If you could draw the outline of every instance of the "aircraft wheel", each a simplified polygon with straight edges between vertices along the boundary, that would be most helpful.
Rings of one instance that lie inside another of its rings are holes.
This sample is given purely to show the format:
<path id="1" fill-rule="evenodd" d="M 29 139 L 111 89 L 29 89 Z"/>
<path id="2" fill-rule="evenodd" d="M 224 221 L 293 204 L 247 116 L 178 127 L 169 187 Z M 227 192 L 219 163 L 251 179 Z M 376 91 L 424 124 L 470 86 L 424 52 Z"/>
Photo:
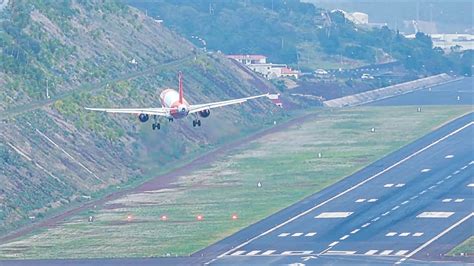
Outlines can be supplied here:
<path id="1" fill-rule="evenodd" d="M 156 128 L 159 130 L 161 126 L 160 123 L 157 123 Z"/>
<path id="2" fill-rule="evenodd" d="M 193 120 L 193 127 L 196 127 L 196 120 Z"/>
<path id="3" fill-rule="evenodd" d="M 201 121 L 199 120 L 197 120 L 197 124 L 200 128 L 201 125 Z"/>

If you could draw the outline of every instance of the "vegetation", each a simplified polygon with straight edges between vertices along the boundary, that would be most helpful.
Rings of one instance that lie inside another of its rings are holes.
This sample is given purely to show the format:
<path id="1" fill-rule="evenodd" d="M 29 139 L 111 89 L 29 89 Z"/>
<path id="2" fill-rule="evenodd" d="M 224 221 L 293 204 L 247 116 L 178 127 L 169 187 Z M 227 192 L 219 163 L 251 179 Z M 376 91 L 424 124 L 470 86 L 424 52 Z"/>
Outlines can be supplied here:
<path id="1" fill-rule="evenodd" d="M 171 168 L 178 162 L 186 161 L 227 141 L 249 134 L 283 117 L 279 114 L 269 117 L 274 110 L 270 101 L 256 101 L 222 113 L 216 112 L 203 122 L 203 129 L 189 130 L 190 124 L 187 120 L 164 125 L 160 132 L 151 131 L 150 124 L 141 124 L 134 116 L 105 114 L 85 111 L 84 106 L 111 107 L 132 106 L 158 106 L 160 89 L 177 86 L 176 72 L 183 71 L 185 77 L 186 97 L 191 101 L 213 101 L 275 90 L 272 86 L 251 73 L 245 73 L 218 55 L 212 56 L 196 51 L 191 44 L 135 9 L 117 1 L 11 1 L 0 14 L 0 115 L 1 122 L 0 139 L 0 236 L 24 225 L 50 215 L 55 212 L 132 184 L 138 184 L 155 175 Z M 212 123 L 214 119 L 223 120 L 222 124 Z M 250 110 L 259 110 L 251 116 Z M 49 89 L 49 99 L 45 88 Z"/>
<path id="2" fill-rule="evenodd" d="M 175 188 L 159 190 L 144 189 L 107 203 L 103 208 L 90 209 L 50 229 L 0 246 L 0 258 L 74 258 L 97 257 L 141 257 L 187 255 L 207 246 L 291 204 L 340 180 L 346 176 L 423 135 L 449 120 L 470 111 L 470 107 L 432 107 L 425 107 L 422 113 L 413 111 L 413 107 L 362 107 L 347 109 L 316 111 L 317 118 L 259 139 L 233 151 L 209 165 L 204 165 L 192 173 L 180 177 Z M 88 216 L 94 216 L 95 222 L 87 222 Z M 369 132 L 372 126 L 378 129 L 376 133 Z M 203 221 L 196 220 L 197 215 L 203 215 Z M 373 135 L 384 134 L 384 138 L 378 138 Z M 167 215 L 167 220 L 163 222 L 162 215 Z M 239 219 L 230 219 L 234 213 Z M 322 158 L 317 157 L 321 151 Z M 259 181 L 263 186 L 257 187 Z"/>
<path id="3" fill-rule="evenodd" d="M 474 237 L 472 236 L 456 247 L 448 253 L 448 255 L 455 256 L 472 256 L 474 253 Z"/>
<path id="4" fill-rule="evenodd" d="M 164 19 L 164 23 L 182 34 L 199 46 L 203 45 L 196 36 L 204 40 L 208 49 L 219 50 L 228 54 L 243 53 L 267 55 L 271 62 L 284 63 L 307 70 L 319 66 L 309 62 L 323 62 L 318 54 L 323 53 L 333 56 L 329 61 L 341 61 L 336 58 L 344 57 L 355 62 L 349 66 L 374 63 L 380 60 L 379 53 L 384 53 L 404 63 L 407 68 L 419 73 L 436 73 L 452 71 L 461 74 L 470 74 L 470 63 L 460 59 L 460 52 L 448 57 L 438 49 L 433 49 L 430 37 L 422 33 L 417 34 L 416 39 L 410 40 L 385 26 L 373 29 L 357 27 L 339 12 L 329 12 L 299 0 L 217 1 L 201 0 L 189 1 L 156 0 L 154 1 L 130 1 L 129 4 L 146 10 L 152 15 Z M 464 55 L 472 59 L 472 55 Z"/>

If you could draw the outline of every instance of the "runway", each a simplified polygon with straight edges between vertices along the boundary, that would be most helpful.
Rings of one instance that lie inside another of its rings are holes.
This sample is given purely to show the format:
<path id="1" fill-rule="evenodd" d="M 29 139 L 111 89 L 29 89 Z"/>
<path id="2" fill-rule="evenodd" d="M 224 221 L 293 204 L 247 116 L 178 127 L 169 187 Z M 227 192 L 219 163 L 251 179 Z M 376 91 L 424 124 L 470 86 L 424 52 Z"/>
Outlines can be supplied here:
<path id="1" fill-rule="evenodd" d="M 417 263 L 446 260 L 443 255 L 455 245 L 473 234 L 474 222 L 473 196 L 474 186 L 473 170 L 474 160 L 472 138 L 474 131 L 474 115 L 471 113 L 441 128 L 419 140 L 384 158 L 327 189 L 308 198 L 194 255 L 208 257 L 209 253 L 220 254 L 206 262 L 217 265 L 224 264 L 241 265 L 245 264 L 340 263 L 377 263 L 386 264 Z"/>

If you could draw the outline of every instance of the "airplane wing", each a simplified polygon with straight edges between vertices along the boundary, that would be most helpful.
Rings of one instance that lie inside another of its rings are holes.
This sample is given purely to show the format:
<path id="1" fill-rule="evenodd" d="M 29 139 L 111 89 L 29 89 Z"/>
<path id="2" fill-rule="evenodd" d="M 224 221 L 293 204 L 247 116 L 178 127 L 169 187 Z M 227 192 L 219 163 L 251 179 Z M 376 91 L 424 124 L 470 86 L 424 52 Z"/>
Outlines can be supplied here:
<path id="1" fill-rule="evenodd" d="M 279 96 L 276 94 L 272 94 L 266 93 L 268 94 L 265 94 L 254 96 L 236 99 L 224 101 L 209 103 L 205 104 L 191 105 L 190 108 L 189 112 L 190 114 L 195 113 L 202 111 L 225 106 L 230 105 L 242 103 L 246 102 L 248 100 L 264 97 L 270 98 L 271 99 Z"/>
<path id="2" fill-rule="evenodd" d="M 174 109 L 172 108 L 163 108 L 165 107 L 157 108 L 91 108 L 85 107 L 86 110 L 97 111 L 105 112 L 110 113 L 118 113 L 135 114 L 139 115 L 140 114 L 144 114 L 162 116 L 169 116 L 170 111 Z"/>

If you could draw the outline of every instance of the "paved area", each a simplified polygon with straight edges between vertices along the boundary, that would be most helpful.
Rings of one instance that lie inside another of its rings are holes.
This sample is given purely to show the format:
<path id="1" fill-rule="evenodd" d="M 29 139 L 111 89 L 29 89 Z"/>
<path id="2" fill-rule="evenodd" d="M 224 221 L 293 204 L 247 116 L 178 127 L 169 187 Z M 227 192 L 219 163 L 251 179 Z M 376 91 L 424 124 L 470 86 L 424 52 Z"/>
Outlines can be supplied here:
<path id="1" fill-rule="evenodd" d="M 293 206 L 201 252 L 206 256 L 210 251 L 221 254 L 207 262 L 215 264 L 265 264 L 272 263 L 283 264 L 321 262 L 338 262 L 349 261 L 389 263 L 419 262 L 423 260 L 430 261 L 444 259 L 443 254 L 450 245 L 437 246 L 437 241 L 444 237 L 444 243 L 458 243 L 473 234 L 474 229 L 474 180 L 473 175 L 474 160 L 472 136 L 474 136 L 474 116 L 472 113 L 453 122 L 431 134 L 338 183 L 327 190 L 312 196 Z M 227 242 L 238 243 L 238 234 L 242 235 L 240 244 L 221 253 L 219 247 L 228 247 Z M 460 234 L 455 232 L 459 228 L 465 228 Z M 430 253 L 430 249 L 441 252 L 437 254 Z"/>
<path id="2" fill-rule="evenodd" d="M 460 80 L 421 90 L 390 98 L 385 99 L 368 104 L 370 106 L 408 105 L 415 105 L 421 107 L 425 105 L 474 105 L 474 89 L 473 91 L 474 78 L 470 77 L 467 77 Z"/>

